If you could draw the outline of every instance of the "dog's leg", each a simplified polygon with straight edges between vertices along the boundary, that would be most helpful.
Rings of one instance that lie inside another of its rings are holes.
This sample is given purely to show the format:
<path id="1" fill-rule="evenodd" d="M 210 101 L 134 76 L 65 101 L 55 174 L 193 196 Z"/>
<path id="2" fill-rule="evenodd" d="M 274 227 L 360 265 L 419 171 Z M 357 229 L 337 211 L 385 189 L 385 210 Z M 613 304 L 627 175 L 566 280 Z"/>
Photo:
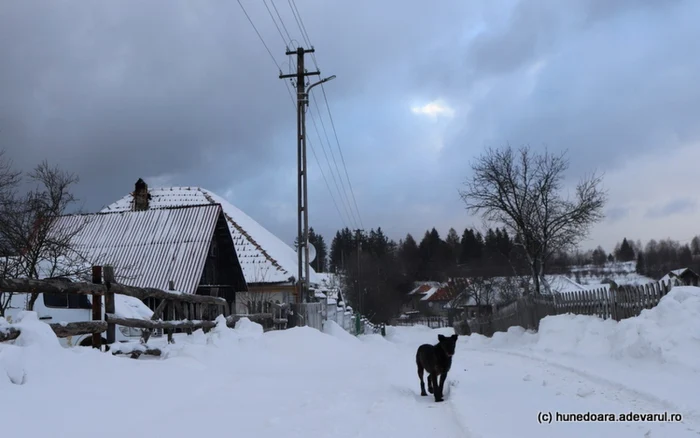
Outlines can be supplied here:
<path id="1" fill-rule="evenodd" d="M 428 383 L 428 389 L 429 393 L 433 394 L 434 392 L 434 387 L 433 382 L 434 374 L 430 373 L 432 374 L 428 374 L 428 379 L 427 377 Z"/>
<path id="2" fill-rule="evenodd" d="M 440 402 L 444 400 L 444 395 L 443 391 L 447 373 L 442 373 L 441 372 L 440 377 L 439 385 L 435 385 L 437 386 L 435 393 L 435 400 L 436 402 Z"/>
<path id="3" fill-rule="evenodd" d="M 424 376 L 424 370 L 423 366 L 419 363 L 417 363 L 418 373 L 418 374 L 420 381 L 421 392 L 421 396 L 427 396 L 427 394 L 425 390 L 425 386 L 423 378 Z M 430 384 L 430 378 L 428 378 L 429 382 L 429 386 Z"/>

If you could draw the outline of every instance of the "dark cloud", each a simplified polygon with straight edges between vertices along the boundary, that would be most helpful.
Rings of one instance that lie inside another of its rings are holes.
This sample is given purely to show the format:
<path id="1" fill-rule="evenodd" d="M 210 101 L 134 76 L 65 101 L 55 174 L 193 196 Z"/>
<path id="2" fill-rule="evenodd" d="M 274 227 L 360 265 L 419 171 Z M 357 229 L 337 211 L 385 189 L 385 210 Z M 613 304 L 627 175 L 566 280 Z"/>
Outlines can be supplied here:
<path id="1" fill-rule="evenodd" d="M 663 218 L 674 215 L 688 214 L 696 211 L 697 207 L 697 202 L 693 199 L 682 198 L 672 200 L 660 206 L 653 207 L 648 210 L 646 216 L 655 219 Z"/>
<path id="2" fill-rule="evenodd" d="M 572 173 L 616 169 L 630 156 L 662 147 L 671 150 L 699 139 L 700 93 L 693 84 L 700 73 L 700 32 L 695 22 L 700 5 L 692 0 L 667 2 L 582 0 L 562 2 L 557 0 L 492 2 L 317 2 L 297 0 L 323 75 L 337 74 L 337 79 L 325 85 L 343 155 L 338 148 L 320 89 L 316 90 L 306 130 L 316 156 L 309 150 L 311 212 L 314 227 L 329 234 L 339 227 L 360 225 L 349 211 L 354 208 L 342 163 L 347 167 L 365 228 L 381 225 L 396 237 L 437 225 L 461 227 L 481 224 L 466 217 L 456 191 L 468 173 L 468 161 L 486 146 L 526 143 L 570 150 Z M 167 0 L 74 3 L 29 0 L 5 3 L 0 18 L 0 145 L 25 169 L 45 158 L 81 175 L 80 197 L 94 210 L 128 193 L 138 176 L 169 184 L 203 186 L 223 195 L 289 242 L 296 229 L 296 139 L 294 106 L 279 72 L 236 2 Z M 241 0 L 284 71 L 290 68 L 283 41 L 261 2 Z M 432 119 L 411 113 L 410 107 L 441 99 L 454 110 L 454 117 Z M 276 2 L 294 40 L 304 42 L 286 2 Z M 329 187 L 342 213 L 337 213 Z M 322 180 L 317 158 L 328 181 Z M 308 57 L 308 69 L 317 67 Z"/>

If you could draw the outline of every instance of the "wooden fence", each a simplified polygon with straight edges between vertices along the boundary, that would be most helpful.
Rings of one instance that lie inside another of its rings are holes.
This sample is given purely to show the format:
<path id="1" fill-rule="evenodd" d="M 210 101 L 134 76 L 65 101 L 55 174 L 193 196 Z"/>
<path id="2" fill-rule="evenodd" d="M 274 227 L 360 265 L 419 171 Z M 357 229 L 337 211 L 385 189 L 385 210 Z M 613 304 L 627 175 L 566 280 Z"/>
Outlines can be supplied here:
<path id="1" fill-rule="evenodd" d="M 281 317 L 285 309 L 280 308 L 269 314 L 241 315 L 234 315 L 229 311 L 234 305 L 219 297 L 196 295 L 158 289 L 126 286 L 114 283 L 114 270 L 108 266 L 103 267 L 93 266 L 93 283 L 75 282 L 67 282 L 62 280 L 0 279 L 0 292 L 18 293 L 69 294 L 92 295 L 92 321 L 49 324 L 58 337 L 76 336 L 92 334 L 91 346 L 100 349 L 103 343 L 111 346 L 112 354 L 127 353 L 135 358 L 143 354 L 161 354 L 158 349 L 148 347 L 147 343 L 154 330 L 164 330 L 168 336 L 168 343 L 173 342 L 173 335 L 177 330 L 189 334 L 198 329 L 208 331 L 216 326 L 215 319 L 220 315 L 224 315 L 227 325 L 232 327 L 242 317 L 271 325 L 286 324 L 286 319 Z M 114 294 L 127 295 L 141 300 L 154 299 L 158 302 L 151 319 L 123 318 L 116 315 Z M 136 349 L 131 346 L 127 350 L 115 342 L 115 331 L 116 325 L 142 330 L 141 347 Z M 20 329 L 10 326 L 0 330 L 0 342 L 16 339 L 20 334 Z M 103 297 L 105 303 L 103 316 L 102 307 Z M 106 332 L 106 340 L 101 334 Z"/>
<path id="2" fill-rule="evenodd" d="M 424 325 L 431 328 L 437 328 L 450 327 L 449 322 L 447 317 L 437 316 L 419 316 L 421 317 L 401 318 L 396 318 L 391 321 L 390 325 L 395 326 L 405 326 Z"/>
<path id="3" fill-rule="evenodd" d="M 519 326 L 528 329 L 538 330 L 541 319 L 547 316 L 571 313 L 576 314 L 597 316 L 603 319 L 613 319 L 617 321 L 632 317 L 638 316 L 642 310 L 654 308 L 676 283 L 671 281 L 634 286 L 623 286 L 597 289 L 588 291 L 557 293 L 551 295 L 529 296 L 524 297 L 505 307 L 497 310 L 491 318 L 474 320 L 469 322 L 472 332 L 490 336 L 499 331 L 507 331 L 510 327 Z"/>

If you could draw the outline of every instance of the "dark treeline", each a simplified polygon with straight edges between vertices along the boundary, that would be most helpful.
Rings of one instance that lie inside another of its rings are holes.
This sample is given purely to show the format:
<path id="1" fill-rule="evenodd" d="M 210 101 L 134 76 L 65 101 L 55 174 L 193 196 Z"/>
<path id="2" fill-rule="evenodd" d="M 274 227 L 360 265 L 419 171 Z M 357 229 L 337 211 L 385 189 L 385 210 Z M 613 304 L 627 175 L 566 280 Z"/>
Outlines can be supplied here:
<path id="1" fill-rule="evenodd" d="M 559 255 L 554 261 L 553 265 L 560 267 L 581 266 L 585 265 L 602 266 L 610 262 L 634 262 L 638 273 L 654 279 L 659 279 L 673 269 L 690 268 L 696 272 L 700 272 L 700 236 L 695 236 L 689 244 L 682 244 L 677 241 L 670 239 L 659 240 L 653 239 L 644 244 L 640 240 L 634 241 L 625 238 L 615 246 L 612 252 L 608 253 L 600 246 L 590 251 Z"/>
<path id="2" fill-rule="evenodd" d="M 397 314 L 406 292 L 411 291 L 414 281 L 445 281 L 451 277 L 487 277 L 521 275 L 528 275 L 528 268 L 525 257 L 516 239 L 510 236 L 505 229 L 497 228 L 487 230 L 484 234 L 472 228 L 467 228 L 459 235 L 455 229 L 450 229 L 443 239 L 435 228 L 428 231 L 418 240 L 409 234 L 398 242 L 388 238 L 381 228 L 356 232 L 346 228 L 338 231 L 332 240 L 328 254 L 328 272 L 344 272 L 344 290 L 349 302 L 376 322 L 387 321 Z M 687 266 L 700 273 L 700 235 L 684 246 L 673 240 L 652 240 L 645 244 L 625 238 L 608 254 L 601 246 L 591 251 L 556 254 L 550 261 L 546 271 L 550 274 L 570 272 L 572 266 L 593 265 L 601 266 L 608 262 L 635 262 L 638 273 L 656 279 L 660 278 L 671 270 Z"/>
<path id="3" fill-rule="evenodd" d="M 348 228 L 338 231 L 332 240 L 329 256 L 329 271 L 334 272 L 344 272 L 344 289 L 349 302 L 376 321 L 386 321 L 397 313 L 405 293 L 409 291 L 415 281 L 445 281 L 452 276 L 494 276 L 520 274 L 526 272 L 527 266 L 517 244 L 504 229 L 490 229 L 484 234 L 469 228 L 464 230 L 461 236 L 452 228 L 443 239 L 435 228 L 425 232 L 419 242 L 410 234 L 398 242 L 388 238 L 380 227 L 375 230 L 354 232 Z"/>

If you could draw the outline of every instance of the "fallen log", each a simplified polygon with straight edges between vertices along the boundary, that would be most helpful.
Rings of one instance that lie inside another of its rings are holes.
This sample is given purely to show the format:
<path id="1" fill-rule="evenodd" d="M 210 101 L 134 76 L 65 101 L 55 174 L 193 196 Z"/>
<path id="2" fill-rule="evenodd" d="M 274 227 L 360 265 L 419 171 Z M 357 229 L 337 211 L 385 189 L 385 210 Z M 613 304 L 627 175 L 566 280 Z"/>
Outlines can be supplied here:
<path id="1" fill-rule="evenodd" d="M 150 320 L 131 318 L 122 318 L 110 313 L 105 315 L 106 322 L 128 327 L 152 330 L 157 329 L 167 330 L 180 329 L 189 329 L 193 330 L 202 329 L 211 329 L 217 326 L 216 321 L 204 320 L 186 320 L 172 321 Z M 241 315 L 231 315 L 225 318 L 228 327 L 234 327 L 236 322 L 242 318 L 248 318 L 252 321 L 257 321 L 272 320 L 274 316 L 268 312 L 263 314 Z"/>
<path id="2" fill-rule="evenodd" d="M 13 327 L 0 327 L 0 342 L 10 341 L 15 339 L 19 337 L 21 331 Z"/>
<path id="3" fill-rule="evenodd" d="M 49 325 L 58 338 L 63 338 L 88 334 L 101 333 L 107 330 L 107 322 L 103 321 L 87 321 L 85 322 L 61 323 L 53 323 Z M 16 339 L 21 334 L 21 330 L 14 327 L 4 327 L 0 329 L 0 342 L 8 341 Z"/>
<path id="4" fill-rule="evenodd" d="M 173 329 L 191 329 L 195 330 L 200 328 L 204 329 L 205 328 L 210 329 L 215 327 L 216 323 L 213 321 L 201 320 L 191 321 L 187 320 L 177 321 L 159 321 L 131 318 L 124 318 L 118 317 L 112 314 L 106 314 L 105 317 L 108 323 L 112 323 L 123 326 L 128 327 L 153 330 L 154 329 L 172 330 Z"/>
<path id="5" fill-rule="evenodd" d="M 113 345 L 111 351 L 113 355 L 126 354 L 131 355 L 131 358 L 136 359 L 143 354 L 155 356 L 161 356 L 162 353 L 160 349 L 151 347 L 147 345 L 141 344 L 117 344 Z"/>
<path id="6" fill-rule="evenodd" d="M 258 322 L 273 319 L 273 313 L 260 313 L 258 314 L 239 314 L 231 315 L 226 318 L 228 326 L 233 327 L 237 321 L 243 318 L 247 318 L 254 322 Z"/>
<path id="7" fill-rule="evenodd" d="M 148 349 L 146 350 L 140 350 L 134 351 L 132 352 L 130 357 L 133 359 L 137 359 L 143 354 L 156 356 L 160 356 L 162 352 L 158 349 Z"/>
<path id="8" fill-rule="evenodd" d="M 106 332 L 108 325 L 106 321 L 85 321 L 83 322 L 61 323 L 53 323 L 49 324 L 58 338 L 65 338 L 71 336 L 77 336 L 87 334 L 92 334 Z"/>

